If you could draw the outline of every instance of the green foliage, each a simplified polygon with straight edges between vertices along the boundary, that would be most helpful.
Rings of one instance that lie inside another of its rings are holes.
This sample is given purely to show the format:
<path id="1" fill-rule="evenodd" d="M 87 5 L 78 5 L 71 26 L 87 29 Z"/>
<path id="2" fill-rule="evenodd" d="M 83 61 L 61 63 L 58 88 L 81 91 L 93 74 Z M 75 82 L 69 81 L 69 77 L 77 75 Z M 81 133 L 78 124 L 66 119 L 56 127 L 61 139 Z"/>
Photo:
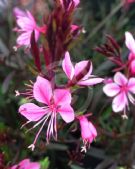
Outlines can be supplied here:
<path id="1" fill-rule="evenodd" d="M 49 169 L 50 162 L 48 157 L 46 157 L 46 158 L 40 161 L 41 169 Z"/>

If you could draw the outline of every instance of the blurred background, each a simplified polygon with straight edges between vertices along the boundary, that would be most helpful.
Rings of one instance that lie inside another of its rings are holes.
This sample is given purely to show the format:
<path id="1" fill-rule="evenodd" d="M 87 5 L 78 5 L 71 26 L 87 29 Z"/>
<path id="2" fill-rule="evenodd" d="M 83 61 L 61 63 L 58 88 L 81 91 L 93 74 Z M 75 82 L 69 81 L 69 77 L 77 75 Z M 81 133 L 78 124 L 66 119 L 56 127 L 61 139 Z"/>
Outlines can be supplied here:
<path id="1" fill-rule="evenodd" d="M 131 110 L 128 120 L 123 120 L 120 115 L 112 112 L 111 107 L 111 100 L 105 97 L 102 91 L 102 85 L 92 89 L 91 96 L 87 110 L 87 112 L 93 112 L 92 120 L 96 126 L 98 132 L 98 136 L 95 142 L 91 146 L 86 154 L 80 153 L 80 133 L 79 129 L 70 133 L 66 127 L 59 132 L 59 138 L 58 142 L 53 142 L 46 146 L 44 132 L 40 139 L 38 146 L 33 153 L 27 147 L 32 141 L 35 135 L 35 131 L 33 130 L 26 134 L 26 129 L 20 129 L 21 125 L 27 120 L 20 116 L 18 112 L 18 106 L 26 101 L 21 97 L 15 97 L 15 90 L 23 90 L 29 79 L 34 79 L 32 67 L 32 57 L 30 52 L 20 49 L 16 52 L 12 49 L 16 44 L 16 40 L 17 34 L 12 30 L 16 25 L 13 13 L 13 8 L 16 6 L 22 9 L 29 9 L 39 22 L 42 23 L 42 17 L 48 15 L 53 7 L 53 0 L 0 0 L 0 169 L 4 169 L 9 165 L 14 164 L 25 158 L 31 158 L 32 161 L 39 161 L 42 165 L 42 169 L 114 169 L 135 169 L 135 112 L 133 107 Z M 85 33 L 81 34 L 75 43 L 71 51 L 73 61 L 79 61 L 85 59 L 92 59 L 94 66 L 94 73 L 103 77 L 114 75 L 112 71 L 113 64 L 100 54 L 95 51 L 94 48 L 106 42 L 106 35 L 108 34 L 114 37 L 121 47 L 121 54 L 123 58 L 127 58 L 128 52 L 125 46 L 124 39 L 124 35 L 125 31 L 131 31 L 135 36 L 135 3 L 123 5 L 123 1 L 117 0 L 82 0 L 74 16 L 74 22 L 78 25 L 83 26 Z M 85 102 L 85 94 L 87 90 L 79 93 L 81 100 L 78 101 L 78 107 Z"/>

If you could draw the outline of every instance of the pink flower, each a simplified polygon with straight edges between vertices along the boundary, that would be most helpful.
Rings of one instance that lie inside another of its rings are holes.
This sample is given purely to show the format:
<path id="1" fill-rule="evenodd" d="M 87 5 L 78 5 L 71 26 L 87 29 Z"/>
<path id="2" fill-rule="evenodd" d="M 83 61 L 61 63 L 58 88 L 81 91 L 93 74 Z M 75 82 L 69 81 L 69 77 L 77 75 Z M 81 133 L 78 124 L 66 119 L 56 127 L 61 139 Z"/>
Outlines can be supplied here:
<path id="1" fill-rule="evenodd" d="M 37 162 L 30 162 L 30 160 L 29 159 L 25 159 L 23 160 L 18 164 L 11 167 L 11 169 L 40 169 L 40 164 Z"/>
<path id="2" fill-rule="evenodd" d="M 17 39 L 17 47 L 23 46 L 30 47 L 30 41 L 32 32 L 35 31 L 35 40 L 37 41 L 41 32 L 44 33 L 45 33 L 46 29 L 46 27 L 42 27 L 42 28 L 38 26 L 37 25 L 35 20 L 31 13 L 28 11 L 23 11 L 16 7 L 15 9 L 14 7 L 14 13 L 16 17 L 16 21 L 19 28 L 14 28 L 14 31 L 18 32 L 19 33 L 20 33 L 19 37 Z"/>
<path id="3" fill-rule="evenodd" d="M 81 116 L 79 117 L 78 118 L 80 123 L 81 129 L 81 136 L 83 140 L 84 146 L 82 147 L 82 151 L 85 151 L 86 153 L 86 148 L 89 147 L 89 146 L 97 136 L 97 132 L 96 129 L 93 124 L 89 121 L 88 120 L 85 116 Z"/>
<path id="4" fill-rule="evenodd" d="M 114 81 L 111 83 L 106 84 L 103 89 L 104 93 L 108 96 L 110 97 L 114 97 L 112 104 L 113 111 L 115 112 L 119 112 L 124 110 L 124 114 L 125 116 L 126 106 L 128 109 L 129 104 L 129 100 L 133 105 L 135 102 L 135 101 L 132 95 L 133 94 L 135 94 L 135 78 L 131 78 L 127 79 L 122 73 L 118 72 L 114 75 Z"/>
<path id="5" fill-rule="evenodd" d="M 50 82 L 46 79 L 39 76 L 38 75 L 36 82 L 34 83 L 33 90 L 33 96 L 35 99 L 37 101 L 43 104 L 42 108 L 38 106 L 33 103 L 28 103 L 24 104 L 19 108 L 19 112 L 28 119 L 28 122 L 26 123 L 32 122 L 36 122 L 36 124 L 32 127 L 34 128 L 40 124 L 42 123 L 42 125 L 36 136 L 34 141 L 33 144 L 32 144 L 28 147 L 33 149 L 31 150 L 34 150 L 35 144 L 40 133 L 44 126 L 47 121 L 49 121 L 47 129 L 46 139 L 48 143 L 51 137 L 52 137 L 55 139 L 57 139 L 57 130 L 56 117 L 58 114 L 59 113 L 64 121 L 67 123 L 68 123 L 74 120 L 74 112 L 70 104 L 71 102 L 71 94 L 69 90 L 63 89 L 58 89 L 52 90 L 52 88 Z"/>
<path id="6" fill-rule="evenodd" d="M 91 75 L 93 67 L 92 69 L 92 63 L 91 63 L 88 61 L 82 61 L 74 65 L 76 66 L 74 67 L 70 59 L 70 56 L 68 52 L 66 52 L 65 57 L 62 63 L 62 66 L 65 73 L 71 82 L 72 83 L 76 83 L 78 85 L 87 86 L 91 86 L 102 82 L 103 80 L 102 78 L 98 78 L 93 75 Z M 87 71 L 86 69 L 87 66 Z"/>
<path id="7" fill-rule="evenodd" d="M 135 75 L 135 41 L 131 33 L 130 32 L 126 32 L 125 35 L 125 43 L 127 47 L 130 51 L 128 58 L 129 62 L 129 68 L 132 74 Z"/>

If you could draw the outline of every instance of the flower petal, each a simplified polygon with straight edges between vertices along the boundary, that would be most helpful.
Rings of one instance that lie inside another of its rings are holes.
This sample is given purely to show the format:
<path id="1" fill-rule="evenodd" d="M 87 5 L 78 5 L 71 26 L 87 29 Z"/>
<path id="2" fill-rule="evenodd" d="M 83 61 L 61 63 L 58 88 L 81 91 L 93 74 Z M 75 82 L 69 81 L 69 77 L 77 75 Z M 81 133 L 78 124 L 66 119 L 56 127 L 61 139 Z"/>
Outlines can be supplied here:
<path id="1" fill-rule="evenodd" d="M 93 124 L 89 121 L 89 127 L 92 134 L 94 138 L 97 136 L 97 132 L 96 129 Z"/>
<path id="2" fill-rule="evenodd" d="M 73 1 L 76 7 L 77 6 L 78 6 L 80 2 L 80 0 L 73 0 Z"/>
<path id="3" fill-rule="evenodd" d="M 13 10 L 13 12 L 16 18 L 22 17 L 26 17 L 27 16 L 26 12 L 17 7 L 16 6 Z"/>
<path id="4" fill-rule="evenodd" d="M 31 31 L 27 31 L 25 32 L 24 32 L 18 36 L 17 40 L 17 44 L 21 46 L 23 45 L 30 46 L 31 44 L 30 45 L 30 40 L 32 32 Z M 37 41 L 39 37 L 40 32 L 39 34 L 39 32 L 35 30 L 35 40 Z"/>
<path id="5" fill-rule="evenodd" d="M 93 66 L 91 61 L 90 64 L 89 70 L 86 74 L 82 79 L 82 80 L 86 80 L 91 77 L 89 76 L 93 76 L 90 74 L 92 74 Z"/>
<path id="6" fill-rule="evenodd" d="M 128 87 L 129 91 L 133 93 L 134 95 L 135 93 L 135 78 L 130 78 L 128 83 Z"/>
<path id="7" fill-rule="evenodd" d="M 85 61 L 87 60 L 79 62 L 75 65 L 75 76 L 79 76 L 78 75 L 83 73 L 83 78 L 81 79 L 86 79 L 91 75 L 92 71 L 92 63 L 90 63 L 90 65 L 89 62 L 91 61 Z M 91 66 L 89 66 L 88 71 L 86 69 L 88 64 Z"/>
<path id="8" fill-rule="evenodd" d="M 84 116 L 80 116 L 82 117 L 79 117 L 79 120 L 81 128 L 81 135 L 83 139 L 89 139 L 87 138 L 91 137 L 91 131 L 89 129 L 89 123 L 88 119 Z"/>
<path id="9" fill-rule="evenodd" d="M 87 80 L 82 80 L 77 83 L 78 85 L 87 86 L 92 86 L 97 84 L 103 82 L 104 79 L 102 78 L 91 78 Z"/>
<path id="10" fill-rule="evenodd" d="M 103 90 L 106 95 L 110 97 L 112 97 L 116 95 L 120 92 L 120 87 L 115 83 L 109 83 L 103 87 Z"/>
<path id="11" fill-rule="evenodd" d="M 36 23 L 34 18 L 29 11 L 27 11 L 26 16 L 21 16 L 23 17 L 20 16 L 18 17 L 17 22 L 18 26 L 24 31 L 33 31 L 36 27 Z"/>
<path id="12" fill-rule="evenodd" d="M 40 169 L 41 168 L 39 163 L 37 162 L 33 162 L 29 163 L 28 167 L 27 165 L 28 169 Z"/>
<path id="13" fill-rule="evenodd" d="M 134 74 L 135 74 L 135 58 L 132 62 L 131 60 L 130 70 L 131 68 L 131 73 Z"/>
<path id="14" fill-rule="evenodd" d="M 24 167 L 29 166 L 27 165 L 31 162 L 30 161 L 29 159 L 26 159 L 22 160 L 19 164 L 19 166 Z"/>
<path id="15" fill-rule="evenodd" d="M 19 111 L 19 113 L 25 117 L 30 121 L 37 121 L 41 119 L 47 112 L 45 110 L 38 106 L 32 103 L 25 103 L 27 104 L 22 104 L 24 105 L 20 106 Z"/>
<path id="16" fill-rule="evenodd" d="M 69 90 L 63 89 L 55 89 L 54 92 L 54 101 L 56 105 L 70 104 L 71 102 L 71 94 Z"/>
<path id="17" fill-rule="evenodd" d="M 37 162 L 32 162 L 28 159 L 25 159 L 23 160 L 17 165 L 12 166 L 11 169 L 19 169 L 17 168 L 22 169 L 40 169 L 40 164 Z"/>
<path id="18" fill-rule="evenodd" d="M 125 32 L 125 43 L 127 47 L 131 52 L 135 54 L 135 41 L 131 33 L 129 32 Z"/>
<path id="19" fill-rule="evenodd" d="M 30 41 L 31 33 L 33 33 L 29 31 L 29 32 L 22 33 L 22 34 L 18 36 L 17 40 L 17 44 L 20 45 L 24 45 L 29 46 L 30 45 Z"/>
<path id="20" fill-rule="evenodd" d="M 15 165 L 10 168 L 11 169 L 17 169 L 18 167 L 18 165 Z"/>
<path id="21" fill-rule="evenodd" d="M 38 101 L 42 103 L 44 103 L 48 105 L 49 105 L 51 97 L 52 97 L 52 90 L 50 82 L 46 79 L 41 77 L 42 76 L 38 76 L 36 82 L 34 84 L 33 88 L 33 92 L 34 98 Z"/>
<path id="22" fill-rule="evenodd" d="M 96 129 L 93 124 L 89 121 L 88 120 L 85 116 L 80 116 L 79 119 L 80 124 L 81 128 L 81 135 L 84 140 L 89 140 L 90 144 L 93 140 L 93 138 L 94 140 L 97 135 L 97 133 Z"/>
<path id="23" fill-rule="evenodd" d="M 74 74 L 74 68 L 72 62 L 71 63 L 69 52 L 66 52 L 65 55 L 65 57 L 62 63 L 62 66 L 63 70 L 67 76 L 70 80 L 73 78 Z"/>
<path id="24" fill-rule="evenodd" d="M 128 104 L 127 96 L 126 96 L 125 92 L 123 92 L 119 94 L 113 99 L 112 106 L 114 112 L 119 112 L 125 109 L 125 108 Z"/>
<path id="25" fill-rule="evenodd" d="M 125 78 L 125 74 L 124 76 L 121 72 L 117 72 L 114 76 L 114 80 L 117 84 L 121 86 L 126 85 L 128 81 L 126 77 Z"/>
<path id="26" fill-rule="evenodd" d="M 73 121 L 75 117 L 73 108 L 69 105 L 65 104 L 67 105 L 62 105 L 58 110 L 58 111 L 60 114 L 63 120 L 67 123 L 69 123 Z"/>

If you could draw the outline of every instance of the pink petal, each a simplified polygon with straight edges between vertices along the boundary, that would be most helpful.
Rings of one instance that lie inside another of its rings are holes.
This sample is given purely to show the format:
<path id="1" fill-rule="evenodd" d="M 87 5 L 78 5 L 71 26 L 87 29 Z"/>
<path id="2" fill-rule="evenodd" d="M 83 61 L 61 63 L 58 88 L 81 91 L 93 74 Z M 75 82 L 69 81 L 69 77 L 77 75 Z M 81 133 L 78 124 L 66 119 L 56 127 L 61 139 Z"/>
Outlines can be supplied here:
<path id="1" fill-rule="evenodd" d="M 29 159 L 25 159 L 23 160 L 17 165 L 12 166 L 11 169 L 40 169 L 40 164 L 37 162 L 30 162 L 30 160 Z"/>
<path id="2" fill-rule="evenodd" d="M 91 133 L 89 129 L 89 123 L 88 119 L 84 116 L 82 116 L 79 118 L 81 129 L 81 134 L 83 139 L 88 139 L 91 135 Z"/>
<path id="3" fill-rule="evenodd" d="M 114 80 L 117 84 L 121 86 L 126 85 L 128 81 L 126 77 L 125 78 L 125 74 L 124 76 L 121 72 L 117 72 L 114 76 Z"/>
<path id="4" fill-rule="evenodd" d="M 63 89 L 55 89 L 54 92 L 54 101 L 56 105 L 70 104 L 71 102 L 71 94 L 69 90 Z"/>
<path id="5" fill-rule="evenodd" d="M 26 31 L 28 32 L 25 32 L 18 36 L 17 40 L 17 44 L 21 46 L 23 45 L 28 46 L 30 46 L 30 40 L 32 32 L 30 31 Z M 39 37 L 39 32 L 37 31 L 35 31 L 35 40 L 37 41 Z"/>
<path id="6" fill-rule="evenodd" d="M 97 131 L 93 124 L 89 121 L 89 127 L 94 138 L 95 137 L 97 136 Z"/>
<path id="7" fill-rule="evenodd" d="M 133 93 L 134 95 L 135 93 L 135 78 L 130 78 L 128 83 L 128 87 L 129 91 Z"/>
<path id="8" fill-rule="evenodd" d="M 131 68 L 131 73 L 134 74 L 135 74 L 135 58 L 132 62 L 131 60 L 130 70 Z"/>
<path id="9" fill-rule="evenodd" d="M 103 89 L 104 92 L 107 96 L 112 97 L 116 95 L 120 92 L 120 87 L 115 83 L 109 83 L 105 85 Z"/>
<path id="10" fill-rule="evenodd" d="M 74 31 L 78 29 L 80 27 L 77 25 L 71 25 L 71 31 Z"/>
<path id="11" fill-rule="evenodd" d="M 17 169 L 18 167 L 18 165 L 15 165 L 10 168 L 8 169 Z"/>
<path id="12" fill-rule="evenodd" d="M 62 63 L 62 66 L 63 70 L 67 76 L 70 80 L 73 78 L 74 74 L 74 68 L 72 62 L 71 63 L 69 52 L 66 52 L 65 55 L 65 57 Z"/>
<path id="13" fill-rule="evenodd" d="M 73 121 L 75 117 L 73 108 L 69 105 L 65 104 L 67 105 L 62 105 L 58 110 L 58 111 L 60 114 L 63 120 L 67 123 L 69 123 Z"/>
<path id="14" fill-rule="evenodd" d="M 82 80 L 77 83 L 78 85 L 87 86 L 91 86 L 95 85 L 99 83 L 102 83 L 104 79 L 102 78 L 91 78 L 87 80 Z"/>
<path id="15" fill-rule="evenodd" d="M 34 84 L 33 88 L 33 92 L 34 98 L 38 101 L 42 103 L 44 103 L 48 105 L 50 104 L 50 100 L 52 96 L 52 90 L 50 82 L 46 79 L 41 77 L 42 76 L 38 76 L 36 82 Z"/>
<path id="16" fill-rule="evenodd" d="M 88 119 L 84 116 L 83 116 L 79 117 L 79 118 L 81 129 L 81 135 L 84 140 L 89 140 L 90 144 L 93 140 L 93 138 L 94 140 L 97 135 L 97 133 L 96 129 L 92 123 L 88 121 Z"/>
<path id="17" fill-rule="evenodd" d="M 125 92 L 122 92 L 119 94 L 113 99 L 112 106 L 114 112 L 118 112 L 123 111 L 128 104 L 127 96 L 126 96 Z"/>
<path id="18" fill-rule="evenodd" d="M 82 80 L 86 80 L 92 76 L 91 74 L 93 69 L 93 67 L 92 62 L 91 62 L 88 73 L 82 78 Z"/>
<path id="19" fill-rule="evenodd" d="M 40 164 L 37 162 L 31 162 L 27 167 L 26 169 L 40 169 Z"/>
<path id="20" fill-rule="evenodd" d="M 29 46 L 30 45 L 30 41 L 31 33 L 33 32 L 25 32 L 27 33 L 22 33 L 22 34 L 18 36 L 17 40 L 17 44 L 20 45 L 24 45 Z"/>
<path id="21" fill-rule="evenodd" d="M 27 15 L 31 22 L 31 25 L 33 22 L 33 25 L 36 25 L 36 22 L 32 14 L 28 11 L 27 10 Z"/>
<path id="22" fill-rule="evenodd" d="M 19 17 L 21 18 L 17 19 L 17 23 L 19 27 L 25 31 L 33 31 L 31 30 L 35 29 L 36 25 L 36 23 L 34 23 L 34 22 L 29 19 L 31 18 L 23 17 Z"/>
<path id="23" fill-rule="evenodd" d="M 82 70 L 84 74 L 83 79 L 86 79 L 91 75 L 92 71 L 92 63 L 91 63 L 88 71 L 87 73 L 87 69 L 85 73 L 84 71 L 89 63 L 89 61 L 80 61 L 82 62 L 78 62 L 75 66 L 75 76 L 80 75 L 78 74 L 82 73 Z"/>
<path id="24" fill-rule="evenodd" d="M 21 166 L 22 168 L 25 167 L 25 168 L 29 165 L 30 161 L 29 159 L 25 159 L 23 160 L 18 164 L 20 168 Z"/>
<path id="25" fill-rule="evenodd" d="M 131 61 L 134 59 L 135 59 L 135 54 L 131 52 L 130 52 L 128 56 L 128 60 Z"/>
<path id="26" fill-rule="evenodd" d="M 13 12 L 16 17 L 17 18 L 22 17 L 26 17 L 27 16 L 26 12 L 17 7 L 16 6 L 13 10 Z"/>
<path id="27" fill-rule="evenodd" d="M 131 52 L 135 54 L 135 41 L 131 33 L 130 32 L 126 32 L 125 35 L 125 43 L 127 47 Z"/>
<path id="28" fill-rule="evenodd" d="M 19 113 L 25 117 L 30 121 L 37 121 L 41 119 L 47 112 L 48 111 L 46 111 L 42 108 L 32 103 L 25 103 L 27 104 L 22 104 L 24 105 L 20 106 L 19 111 Z"/>
<path id="29" fill-rule="evenodd" d="M 79 5 L 80 1 L 81 0 L 73 0 L 73 1 L 75 5 L 75 7 Z"/>

